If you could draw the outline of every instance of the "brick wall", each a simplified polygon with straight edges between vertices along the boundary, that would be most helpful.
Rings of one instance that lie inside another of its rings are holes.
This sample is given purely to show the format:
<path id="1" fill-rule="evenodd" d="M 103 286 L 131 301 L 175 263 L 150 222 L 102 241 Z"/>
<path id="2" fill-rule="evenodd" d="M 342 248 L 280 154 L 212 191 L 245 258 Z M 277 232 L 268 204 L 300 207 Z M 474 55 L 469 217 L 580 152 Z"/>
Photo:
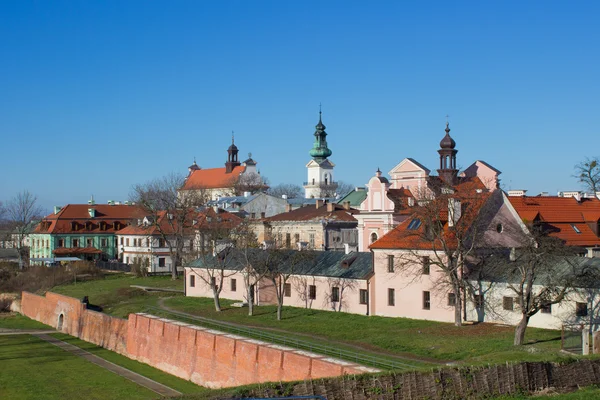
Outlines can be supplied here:
<path id="1" fill-rule="evenodd" d="M 130 314 L 127 341 L 127 351 L 130 357 L 182 378 L 203 386 L 211 388 L 229 387 L 261 382 L 302 380 L 336 376 L 347 374 L 359 374 L 375 370 L 311 353 L 238 336 L 144 314 Z"/>

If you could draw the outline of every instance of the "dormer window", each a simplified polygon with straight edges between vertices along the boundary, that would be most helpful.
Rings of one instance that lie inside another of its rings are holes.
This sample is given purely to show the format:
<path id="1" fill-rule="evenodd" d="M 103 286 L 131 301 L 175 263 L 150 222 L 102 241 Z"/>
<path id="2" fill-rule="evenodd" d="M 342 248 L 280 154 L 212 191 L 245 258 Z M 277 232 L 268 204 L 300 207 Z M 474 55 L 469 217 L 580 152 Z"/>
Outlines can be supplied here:
<path id="1" fill-rule="evenodd" d="M 72 223 L 71 221 L 71 229 L 74 231 L 78 231 L 79 227 L 77 222 L 73 221 Z"/>

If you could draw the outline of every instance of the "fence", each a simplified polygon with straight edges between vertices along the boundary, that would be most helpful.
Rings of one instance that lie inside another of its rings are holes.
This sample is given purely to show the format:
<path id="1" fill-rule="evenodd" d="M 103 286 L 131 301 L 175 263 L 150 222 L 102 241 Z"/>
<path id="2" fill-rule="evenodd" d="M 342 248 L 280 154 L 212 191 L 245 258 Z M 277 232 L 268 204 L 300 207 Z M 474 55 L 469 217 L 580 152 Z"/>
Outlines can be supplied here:
<path id="1" fill-rule="evenodd" d="M 185 313 L 170 311 L 155 307 L 147 307 L 145 312 L 158 316 L 174 319 L 209 328 L 250 338 L 291 347 L 333 357 L 363 365 L 371 366 L 383 370 L 412 370 L 425 364 L 421 362 L 416 362 L 412 364 L 408 362 L 401 362 L 380 357 L 373 356 L 362 353 L 314 343 L 284 336 L 261 331 L 255 328 L 245 328 L 233 324 L 211 320 L 206 318 L 193 316 Z"/>
<path id="2" fill-rule="evenodd" d="M 581 355 L 582 354 L 589 354 L 589 352 L 584 352 L 584 333 L 587 333 L 589 335 L 585 325 L 581 324 L 565 324 L 562 326 L 561 339 L 561 350 L 575 354 Z M 589 346 L 590 341 L 589 340 L 585 342 Z"/>
<path id="3" fill-rule="evenodd" d="M 103 261 L 99 260 L 97 261 L 96 262 L 96 266 L 101 269 L 113 271 L 131 272 L 131 266 L 128 264 L 119 262 L 109 261 Z"/>

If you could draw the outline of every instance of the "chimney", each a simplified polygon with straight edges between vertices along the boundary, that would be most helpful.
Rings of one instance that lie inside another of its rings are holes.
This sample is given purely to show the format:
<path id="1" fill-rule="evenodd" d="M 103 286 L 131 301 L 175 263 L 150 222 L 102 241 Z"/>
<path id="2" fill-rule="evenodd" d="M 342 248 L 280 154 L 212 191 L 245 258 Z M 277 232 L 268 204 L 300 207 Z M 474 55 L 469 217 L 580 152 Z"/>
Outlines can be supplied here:
<path id="1" fill-rule="evenodd" d="M 54 214 L 58 214 L 61 211 L 62 207 L 58 206 L 54 206 Z"/>
<path id="2" fill-rule="evenodd" d="M 328 212 L 333 212 L 335 208 L 335 203 L 328 202 L 326 203 L 327 211 Z"/>
<path id="3" fill-rule="evenodd" d="M 251 193 L 252 192 L 247 191 L 246 190 L 243 194 L 245 198 L 246 198 L 250 197 Z"/>
<path id="4" fill-rule="evenodd" d="M 285 212 L 291 212 L 292 210 L 292 205 L 288 203 L 287 203 L 285 208 Z"/>
<path id="5" fill-rule="evenodd" d="M 448 201 L 448 226 L 453 227 L 461 217 L 461 201 L 454 198 L 449 198 Z"/>
<path id="6" fill-rule="evenodd" d="M 112 206 L 113 204 L 114 206 L 114 201 L 112 200 L 108 200 L 107 204 Z"/>
<path id="7" fill-rule="evenodd" d="M 324 203 L 324 200 L 320 199 L 317 199 L 316 202 L 316 207 L 317 209 L 322 207 Z"/>
<path id="8" fill-rule="evenodd" d="M 511 197 L 524 197 L 526 194 L 527 190 L 509 190 L 508 192 L 508 196 Z"/>
<path id="9" fill-rule="evenodd" d="M 346 210 L 350 210 L 350 201 L 344 201 L 343 204 L 344 209 Z"/>
<path id="10" fill-rule="evenodd" d="M 287 200 L 288 197 L 287 194 L 282 194 L 281 198 L 282 196 L 282 198 Z"/>

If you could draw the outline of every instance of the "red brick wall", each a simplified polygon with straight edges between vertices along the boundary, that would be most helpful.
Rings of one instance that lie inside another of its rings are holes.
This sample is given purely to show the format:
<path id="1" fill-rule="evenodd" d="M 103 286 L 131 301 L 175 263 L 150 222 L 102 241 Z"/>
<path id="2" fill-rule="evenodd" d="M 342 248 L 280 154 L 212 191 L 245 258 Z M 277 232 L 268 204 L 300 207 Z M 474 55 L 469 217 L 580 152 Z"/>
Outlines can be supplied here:
<path id="1" fill-rule="evenodd" d="M 116 318 L 100 313 L 85 309 L 84 303 L 77 299 L 50 292 L 46 293 L 45 297 L 23 292 L 22 297 L 22 314 L 30 318 L 56 328 L 61 314 L 63 315 L 63 327 L 62 331 L 71 335 L 106 348 L 121 354 L 126 354 L 127 320 Z"/>
<path id="2" fill-rule="evenodd" d="M 369 370 L 360 366 L 310 353 L 237 336 L 144 314 L 130 314 L 127 341 L 127 351 L 130 357 L 182 378 L 203 386 L 211 388 L 229 387 L 261 382 L 278 381 L 288 381 L 363 373 Z"/>
<path id="3" fill-rule="evenodd" d="M 371 370 L 357 365 L 311 353 L 241 337 L 145 314 L 130 314 L 128 321 L 86 309 L 78 299 L 47 292 L 45 297 L 23 292 L 22 297 L 22 314 L 26 316 L 56 328 L 59 316 L 64 315 L 63 332 L 114 351 L 200 385 L 212 388 L 228 387 L 254 383 L 278 381 L 289 381 L 363 373 Z"/>

